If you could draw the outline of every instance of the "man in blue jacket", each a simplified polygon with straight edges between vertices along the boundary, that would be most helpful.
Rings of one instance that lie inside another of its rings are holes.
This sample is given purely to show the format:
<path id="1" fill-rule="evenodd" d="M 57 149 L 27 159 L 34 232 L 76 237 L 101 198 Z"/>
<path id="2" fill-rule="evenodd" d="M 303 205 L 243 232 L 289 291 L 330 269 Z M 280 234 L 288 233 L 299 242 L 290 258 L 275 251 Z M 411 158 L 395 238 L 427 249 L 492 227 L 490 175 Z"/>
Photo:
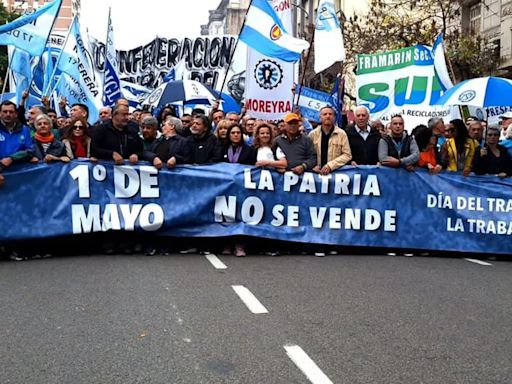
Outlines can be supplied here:
<path id="1" fill-rule="evenodd" d="M 15 104 L 9 101 L 5 101 L 0 104 L 0 171 L 10 166 L 16 162 L 30 161 L 34 156 L 34 145 L 31 136 L 29 127 L 25 125 L 20 124 L 17 119 L 17 109 Z"/>

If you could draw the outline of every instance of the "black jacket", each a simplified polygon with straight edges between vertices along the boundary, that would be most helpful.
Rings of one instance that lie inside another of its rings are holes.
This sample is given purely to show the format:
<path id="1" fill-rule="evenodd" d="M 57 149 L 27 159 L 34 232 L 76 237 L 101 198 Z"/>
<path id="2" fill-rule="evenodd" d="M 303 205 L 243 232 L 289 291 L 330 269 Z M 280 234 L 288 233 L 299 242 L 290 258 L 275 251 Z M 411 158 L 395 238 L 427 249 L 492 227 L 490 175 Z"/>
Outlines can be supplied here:
<path id="1" fill-rule="evenodd" d="M 237 162 L 239 164 L 251 165 L 255 165 L 256 161 L 257 154 L 256 150 L 252 147 L 251 147 L 244 143 L 243 142 L 241 152 L 239 158 Z M 225 148 L 222 161 L 227 162 L 229 162 L 228 156 L 228 152 L 229 146 Z"/>
<path id="2" fill-rule="evenodd" d="M 352 161 L 356 162 L 359 165 L 375 165 L 379 162 L 378 155 L 378 150 L 379 142 L 381 137 L 380 133 L 373 129 L 369 131 L 369 135 L 365 141 L 356 130 L 354 125 L 349 125 L 346 130 L 352 154 Z"/>
<path id="3" fill-rule="evenodd" d="M 113 127 L 112 120 L 98 126 L 94 131 L 91 144 L 91 156 L 99 159 L 112 160 L 113 152 L 118 152 L 124 159 L 128 159 L 133 154 L 142 155 L 143 151 L 143 145 L 142 140 L 139 136 L 137 131 L 131 126 L 127 126 L 121 131 Z"/>
<path id="4" fill-rule="evenodd" d="M 145 150 L 143 154 L 143 159 L 152 162 L 158 156 L 162 162 L 167 162 L 171 157 L 175 157 L 177 164 L 185 164 L 190 162 L 190 153 L 188 153 L 184 138 L 177 135 L 170 137 L 166 137 L 162 135 L 162 136 L 153 142 L 149 150 Z"/>
<path id="5" fill-rule="evenodd" d="M 185 139 L 186 149 L 190 155 L 190 163 L 195 164 L 200 164 L 220 162 L 222 159 L 222 148 L 217 143 L 217 137 L 210 132 L 207 132 L 204 136 L 200 137 L 193 135 L 190 136 Z"/>
<path id="6" fill-rule="evenodd" d="M 46 155 L 48 154 L 59 157 L 66 155 L 65 145 L 60 141 L 56 139 L 53 140 L 47 150 L 45 152 L 41 143 L 34 139 L 35 148 L 34 152 L 34 156 L 38 158 L 39 160 L 43 160 Z"/>

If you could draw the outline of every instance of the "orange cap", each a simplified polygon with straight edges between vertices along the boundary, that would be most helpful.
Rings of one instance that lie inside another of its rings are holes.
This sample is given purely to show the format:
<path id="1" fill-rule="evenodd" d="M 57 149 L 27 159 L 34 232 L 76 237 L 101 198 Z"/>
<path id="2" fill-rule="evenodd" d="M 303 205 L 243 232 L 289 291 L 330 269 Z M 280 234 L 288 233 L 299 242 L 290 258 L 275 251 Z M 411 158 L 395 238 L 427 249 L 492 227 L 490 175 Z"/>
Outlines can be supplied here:
<path id="1" fill-rule="evenodd" d="M 288 123 L 292 121 L 300 121 L 301 119 L 297 114 L 293 113 L 287 113 L 284 118 L 283 121 L 286 123 Z"/>

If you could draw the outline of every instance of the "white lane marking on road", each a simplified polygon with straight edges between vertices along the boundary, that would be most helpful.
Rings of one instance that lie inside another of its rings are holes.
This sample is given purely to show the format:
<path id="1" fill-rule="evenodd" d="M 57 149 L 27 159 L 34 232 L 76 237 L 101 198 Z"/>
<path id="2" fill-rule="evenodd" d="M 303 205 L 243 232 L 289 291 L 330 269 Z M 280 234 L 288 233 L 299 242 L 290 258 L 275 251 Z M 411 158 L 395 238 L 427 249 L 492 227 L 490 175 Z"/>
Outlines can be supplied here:
<path id="1" fill-rule="evenodd" d="M 316 364 L 304 351 L 300 346 L 294 345 L 287 345 L 283 347 L 289 357 L 295 364 L 307 377 L 313 384 L 334 384 L 320 369 Z"/>
<path id="2" fill-rule="evenodd" d="M 464 258 L 466 261 L 481 265 L 486 266 L 492 266 L 492 264 L 487 262 L 482 261 L 477 259 Z"/>
<path id="3" fill-rule="evenodd" d="M 227 269 L 227 267 L 216 255 L 212 254 L 209 254 L 205 255 L 206 259 L 217 269 Z"/>
<path id="4" fill-rule="evenodd" d="M 232 286 L 233 289 L 248 308 L 252 313 L 257 314 L 264 314 L 269 312 L 254 295 L 250 290 L 243 286 L 239 285 Z"/>

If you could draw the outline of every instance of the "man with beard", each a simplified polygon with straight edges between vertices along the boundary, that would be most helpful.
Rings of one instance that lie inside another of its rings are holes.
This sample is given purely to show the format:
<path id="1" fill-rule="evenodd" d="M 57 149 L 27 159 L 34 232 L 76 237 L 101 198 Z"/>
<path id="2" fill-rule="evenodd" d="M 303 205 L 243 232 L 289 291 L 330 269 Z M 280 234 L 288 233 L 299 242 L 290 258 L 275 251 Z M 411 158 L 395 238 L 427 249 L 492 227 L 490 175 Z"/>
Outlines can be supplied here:
<path id="1" fill-rule="evenodd" d="M 201 164 L 219 162 L 222 160 L 222 155 L 221 146 L 217 145 L 217 137 L 210 132 L 210 123 L 208 119 L 205 115 L 198 115 L 194 116 L 191 128 L 191 135 L 186 140 L 187 149 L 189 150 L 192 164 Z"/>

